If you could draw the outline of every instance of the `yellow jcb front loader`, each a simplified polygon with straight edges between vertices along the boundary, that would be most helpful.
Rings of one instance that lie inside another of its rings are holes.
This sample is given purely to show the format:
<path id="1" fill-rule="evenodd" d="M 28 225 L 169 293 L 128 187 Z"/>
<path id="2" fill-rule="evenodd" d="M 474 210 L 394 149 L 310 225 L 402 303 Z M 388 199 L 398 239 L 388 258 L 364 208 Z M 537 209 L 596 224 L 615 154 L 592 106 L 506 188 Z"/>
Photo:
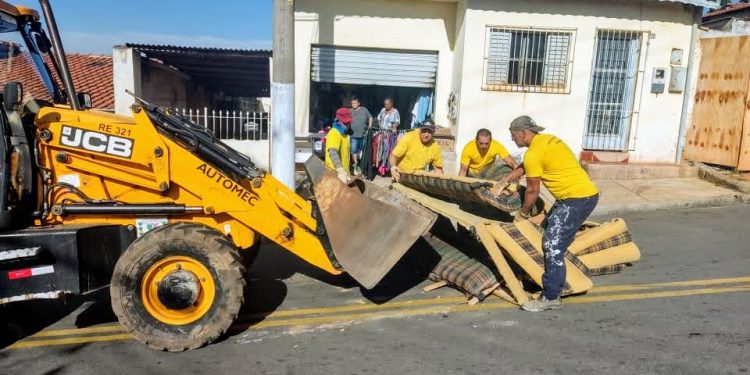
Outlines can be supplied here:
<path id="1" fill-rule="evenodd" d="M 112 306 L 120 322 L 140 341 L 158 349 L 176 351 L 197 348 L 214 340 L 229 329 L 244 302 L 245 264 L 255 256 L 255 245 L 263 236 L 330 274 L 346 272 L 368 289 L 377 284 L 419 236 L 426 232 L 435 220 L 435 215 L 396 193 L 361 181 L 353 187 L 344 185 L 314 157 L 305 164 L 314 196 L 302 197 L 253 164 L 250 159 L 223 144 L 209 131 L 174 113 L 137 98 L 131 108 L 132 118 L 90 109 L 90 95 L 76 92 L 48 0 L 40 0 L 50 37 L 43 31 L 37 11 L 0 2 L 0 33 L 19 34 L 53 101 L 23 100 L 23 82 L 5 81 L 0 119 L 0 304 L 36 299 L 52 299 L 83 294 L 109 284 Z M 16 56 L 10 56 L 0 66 L 11 67 Z"/>

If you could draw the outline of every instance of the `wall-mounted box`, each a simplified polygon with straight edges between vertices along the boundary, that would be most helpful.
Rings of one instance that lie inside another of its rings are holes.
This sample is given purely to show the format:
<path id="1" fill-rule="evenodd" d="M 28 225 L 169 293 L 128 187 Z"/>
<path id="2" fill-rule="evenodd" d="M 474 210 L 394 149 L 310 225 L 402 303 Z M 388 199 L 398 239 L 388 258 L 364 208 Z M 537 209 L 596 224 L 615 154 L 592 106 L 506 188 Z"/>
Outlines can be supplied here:
<path id="1" fill-rule="evenodd" d="M 671 69 L 668 91 L 671 93 L 681 93 L 684 91 L 686 80 L 686 68 L 679 66 L 673 66 Z"/>
<path id="2" fill-rule="evenodd" d="M 672 49 L 670 59 L 670 64 L 673 65 L 682 65 L 683 57 L 684 54 L 683 49 Z"/>
<path id="3" fill-rule="evenodd" d="M 666 82 L 666 68 L 654 68 L 652 77 L 651 88 L 650 92 L 657 94 L 663 93 L 665 88 Z"/>

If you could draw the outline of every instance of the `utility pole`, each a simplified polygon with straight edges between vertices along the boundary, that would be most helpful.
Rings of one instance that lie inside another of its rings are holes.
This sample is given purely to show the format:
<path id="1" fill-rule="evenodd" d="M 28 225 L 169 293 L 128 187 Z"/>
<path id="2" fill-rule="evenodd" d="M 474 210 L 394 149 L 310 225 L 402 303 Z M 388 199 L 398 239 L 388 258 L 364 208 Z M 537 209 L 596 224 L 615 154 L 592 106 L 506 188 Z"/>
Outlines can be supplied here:
<path id="1" fill-rule="evenodd" d="M 271 90 L 272 105 L 271 116 L 271 136 L 270 140 L 271 160 L 270 166 L 272 174 L 282 183 L 288 187 L 294 189 L 295 163 L 295 127 L 294 98 L 295 94 L 294 75 L 294 0 L 273 0 L 273 66 Z"/>

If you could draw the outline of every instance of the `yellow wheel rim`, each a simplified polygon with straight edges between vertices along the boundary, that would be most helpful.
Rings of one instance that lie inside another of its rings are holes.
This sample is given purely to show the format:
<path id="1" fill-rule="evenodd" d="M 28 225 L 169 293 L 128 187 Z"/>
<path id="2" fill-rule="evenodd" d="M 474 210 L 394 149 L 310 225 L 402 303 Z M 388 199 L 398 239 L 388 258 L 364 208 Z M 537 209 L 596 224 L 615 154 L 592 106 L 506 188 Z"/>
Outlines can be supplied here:
<path id="1" fill-rule="evenodd" d="M 211 307 L 215 298 L 215 282 L 208 269 L 198 260 L 185 256 L 172 256 L 160 260 L 154 264 L 146 271 L 141 284 L 141 297 L 146 311 L 153 317 L 163 323 L 173 325 L 182 325 L 191 323 L 201 318 Z M 163 304 L 158 295 L 158 287 L 160 282 L 171 273 L 179 270 L 191 272 L 198 279 L 199 289 L 197 300 L 191 306 L 178 310 L 169 308 Z"/>

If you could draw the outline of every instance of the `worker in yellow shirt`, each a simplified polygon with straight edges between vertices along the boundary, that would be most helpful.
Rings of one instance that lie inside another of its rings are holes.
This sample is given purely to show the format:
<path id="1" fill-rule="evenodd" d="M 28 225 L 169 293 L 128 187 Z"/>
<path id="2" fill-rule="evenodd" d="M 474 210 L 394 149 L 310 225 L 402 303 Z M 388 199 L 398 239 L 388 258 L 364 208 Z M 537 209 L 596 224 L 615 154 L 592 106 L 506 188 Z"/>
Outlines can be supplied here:
<path id="1" fill-rule="evenodd" d="M 499 180 L 510 172 L 518 167 L 518 164 L 503 145 L 497 141 L 492 139 L 491 131 L 483 128 L 478 131 L 474 140 L 466 144 L 462 151 L 461 156 L 459 175 L 492 180 Z M 505 164 L 496 162 L 497 157 L 503 160 Z"/>
<path id="2" fill-rule="evenodd" d="M 512 121 L 510 127 L 511 137 L 518 147 L 528 147 L 522 166 L 514 171 L 508 176 L 508 180 L 516 179 L 525 173 L 527 186 L 522 207 L 516 213 L 516 220 L 526 220 L 539 195 L 541 182 L 550 191 L 556 200 L 542 224 L 544 231 L 542 241 L 545 264 L 545 269 L 542 279 L 542 294 L 539 299 L 528 302 L 521 307 L 527 311 L 537 312 L 549 309 L 558 309 L 562 307 L 560 296 L 564 286 L 566 273 L 564 255 L 581 225 L 595 208 L 599 197 L 598 190 L 581 166 L 570 148 L 560 139 L 552 135 L 539 133 L 545 129 L 528 116 L 520 116 Z"/>
<path id="3" fill-rule="evenodd" d="M 352 121 L 352 116 L 350 110 L 342 107 L 337 110 L 332 127 L 326 136 L 325 157 L 325 163 L 327 167 L 336 171 L 339 179 L 347 185 L 350 181 L 350 136 L 352 132 L 350 125 Z"/>
<path id="4" fill-rule="evenodd" d="M 433 137 L 435 130 L 435 125 L 430 120 L 426 120 L 421 124 L 419 129 L 408 133 L 399 141 L 389 156 L 388 160 L 391 173 L 394 180 L 398 183 L 400 176 L 399 171 L 412 172 L 418 170 L 431 170 L 437 173 L 443 173 L 442 151 L 439 145 L 434 141 Z"/>

